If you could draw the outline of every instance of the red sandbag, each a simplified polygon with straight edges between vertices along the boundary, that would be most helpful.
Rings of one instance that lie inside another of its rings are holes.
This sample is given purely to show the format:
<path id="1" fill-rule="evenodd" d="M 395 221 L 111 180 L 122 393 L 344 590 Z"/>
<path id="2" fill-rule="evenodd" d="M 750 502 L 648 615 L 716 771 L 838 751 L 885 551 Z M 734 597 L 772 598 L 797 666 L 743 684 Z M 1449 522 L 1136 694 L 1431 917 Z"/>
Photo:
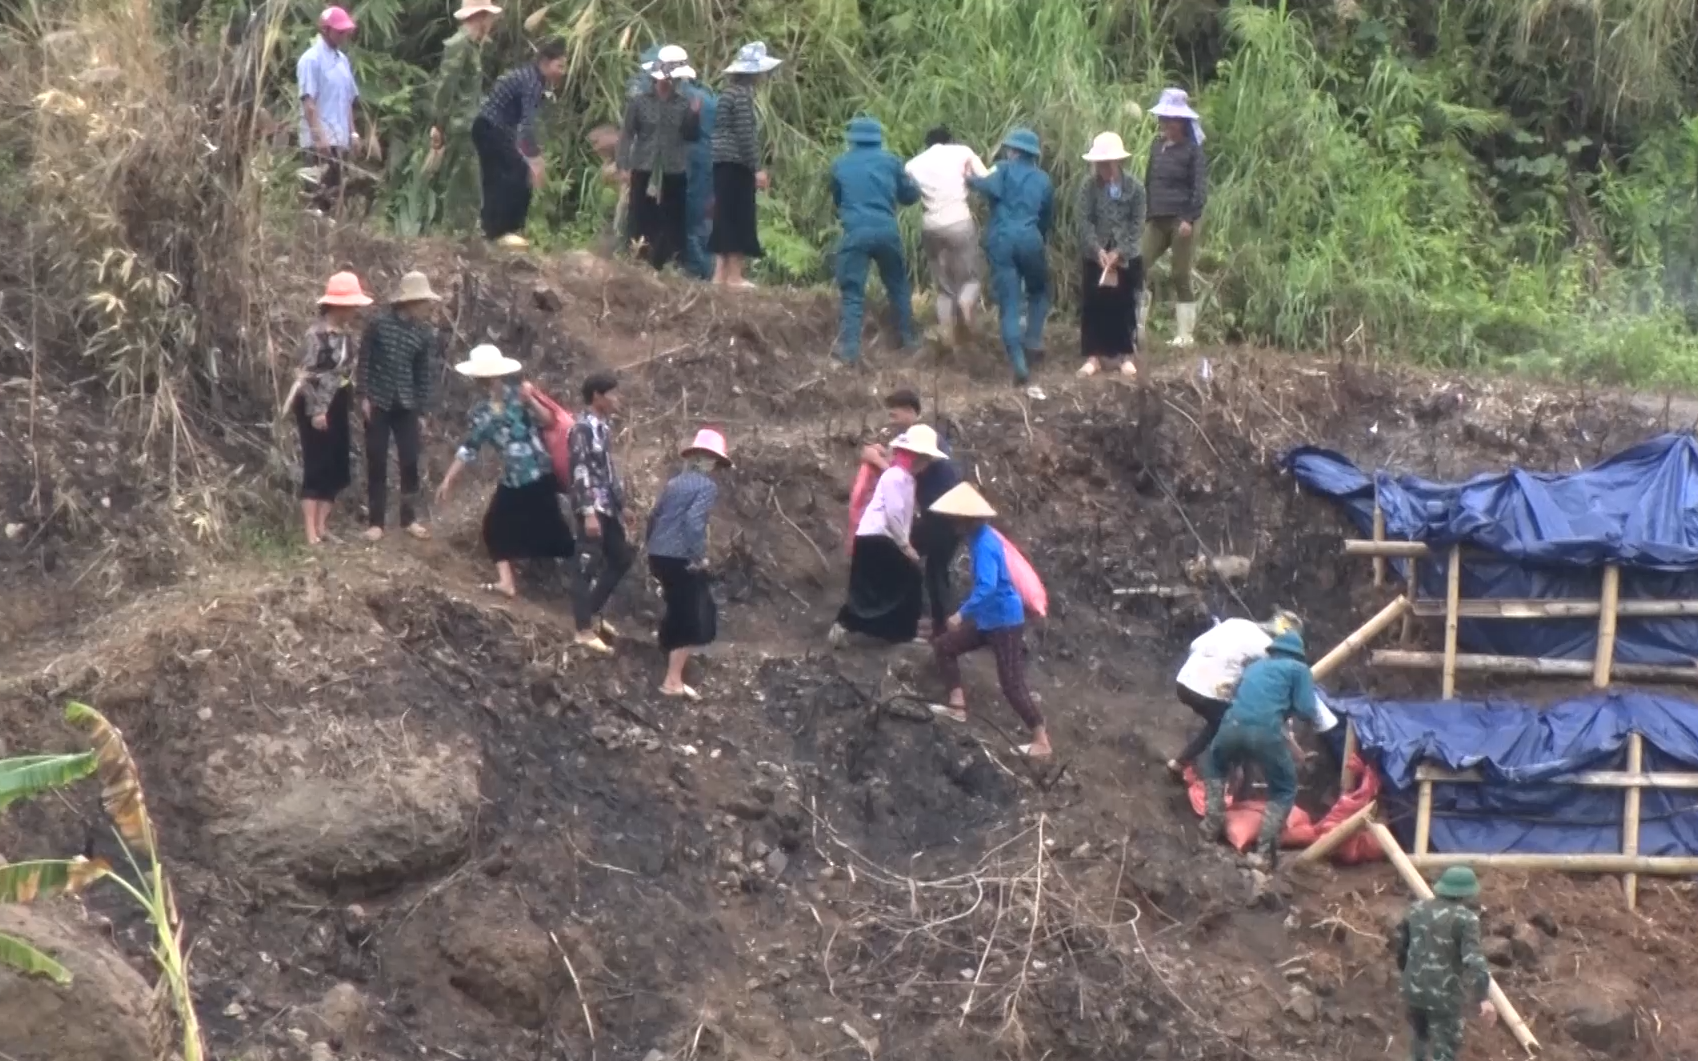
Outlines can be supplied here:
<path id="1" fill-rule="evenodd" d="M 1357 756 L 1351 758 L 1351 769 L 1359 780 L 1355 789 L 1343 795 L 1317 824 L 1301 807 L 1293 807 L 1281 834 L 1281 848 L 1305 848 L 1378 796 L 1380 780 L 1376 772 Z M 1243 851 L 1251 846 L 1259 833 L 1267 803 L 1263 799 L 1236 801 L 1229 795 L 1225 826 L 1228 841 L 1236 850 Z M 1332 853 L 1332 860 L 1341 864 L 1350 865 L 1383 859 L 1383 853 L 1371 835 L 1364 832 L 1352 837 Z M 1187 767 L 1185 778 L 1193 811 L 1201 818 L 1206 806 L 1203 784 L 1193 768 Z"/>
<path id="2" fill-rule="evenodd" d="M 1002 545 L 1011 579 L 1027 610 L 1041 617 L 1047 617 L 1047 592 L 1035 571 L 1022 553 L 999 531 L 993 527 L 992 531 Z"/>
<path id="3" fill-rule="evenodd" d="M 574 423 L 574 416 L 533 384 L 533 393 L 538 403 L 553 414 L 553 425 L 539 429 L 540 438 L 549 454 L 559 489 L 563 491 L 570 485 L 570 457 L 569 436 Z"/>
<path id="4" fill-rule="evenodd" d="M 880 471 L 872 465 L 863 462 L 859 465 L 856 478 L 850 492 L 848 525 L 844 546 L 846 555 L 851 554 L 859 523 L 872 497 Z"/>

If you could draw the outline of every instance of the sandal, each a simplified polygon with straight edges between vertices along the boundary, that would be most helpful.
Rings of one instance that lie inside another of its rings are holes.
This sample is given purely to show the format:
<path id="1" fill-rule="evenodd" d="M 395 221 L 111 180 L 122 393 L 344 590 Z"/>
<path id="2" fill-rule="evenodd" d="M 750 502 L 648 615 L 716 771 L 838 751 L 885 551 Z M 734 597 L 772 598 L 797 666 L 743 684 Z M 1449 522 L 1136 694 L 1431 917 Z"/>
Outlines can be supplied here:
<path id="1" fill-rule="evenodd" d="M 1097 358 L 1093 357 L 1085 362 L 1076 372 L 1077 377 L 1082 378 L 1087 378 L 1095 376 L 1100 370 L 1100 364 Z"/>
<path id="2" fill-rule="evenodd" d="M 1121 363 L 1119 370 L 1121 375 L 1130 378 L 1135 378 L 1138 374 L 1138 370 L 1134 362 L 1129 358 L 1124 358 Z"/>
<path id="3" fill-rule="evenodd" d="M 380 541 L 384 536 L 384 531 L 382 527 L 372 526 L 363 532 L 362 536 L 365 541 L 373 543 Z"/>
<path id="4" fill-rule="evenodd" d="M 932 703 L 928 705 L 929 709 L 934 716 L 945 718 L 958 723 L 966 723 L 968 718 L 965 706 Z"/>
<path id="5" fill-rule="evenodd" d="M 579 634 L 574 640 L 574 645 L 599 655 L 608 656 L 613 655 L 613 649 L 593 633 Z"/>
<path id="6" fill-rule="evenodd" d="M 1022 757 L 1036 761 L 1046 761 L 1053 757 L 1053 748 L 1042 752 L 1033 752 L 1034 745 L 1031 744 L 1019 745 L 1016 750 Z"/>
<path id="7" fill-rule="evenodd" d="M 699 692 L 687 685 L 680 686 L 675 689 L 670 689 L 663 685 L 660 690 L 661 696 L 672 698 L 680 698 L 695 702 L 701 699 Z"/>

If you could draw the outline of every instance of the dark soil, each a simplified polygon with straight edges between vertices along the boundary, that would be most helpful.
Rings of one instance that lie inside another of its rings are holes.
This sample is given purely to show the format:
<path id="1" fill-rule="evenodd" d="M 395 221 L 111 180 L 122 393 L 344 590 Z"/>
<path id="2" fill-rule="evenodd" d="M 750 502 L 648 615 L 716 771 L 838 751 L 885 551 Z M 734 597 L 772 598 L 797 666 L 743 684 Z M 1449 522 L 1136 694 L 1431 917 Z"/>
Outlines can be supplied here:
<path id="1" fill-rule="evenodd" d="M 725 426 L 737 457 L 715 517 L 713 554 L 723 638 L 691 674 L 706 700 L 689 706 L 658 696 L 653 592 L 636 570 L 611 610 L 621 653 L 604 661 L 572 649 L 559 570 L 526 569 L 519 602 L 490 598 L 476 526 L 490 481 L 482 469 L 435 518 L 437 540 L 335 545 L 315 556 L 284 544 L 281 466 L 227 484 L 264 533 L 197 547 L 173 508 L 116 459 L 75 464 L 69 439 L 115 456 L 122 441 L 84 393 L 57 393 L 54 488 L 100 498 L 87 522 L 30 516 L 34 471 L 0 470 L 0 520 L 27 527 L 0 550 L 18 605 L 1 625 L 7 753 L 71 746 L 55 715 L 66 696 L 87 697 L 123 728 L 141 766 L 191 938 L 199 1001 L 216 1057 L 445 1057 L 766 1058 L 1379 1058 L 1402 1033 L 1383 933 L 1404 900 L 1389 869 L 1322 870 L 1263 888 L 1225 852 L 1200 842 L 1188 806 L 1160 767 L 1192 723 L 1170 690 L 1184 644 L 1214 615 L 1297 607 L 1323 651 L 1389 598 L 1339 548 L 1343 522 L 1277 471 L 1276 456 L 1298 441 L 1441 477 L 1505 466 L 1573 467 L 1659 431 L 1662 423 L 1624 399 L 1487 380 L 1447 381 L 1389 366 L 1212 350 L 1209 380 L 1189 361 L 1147 366 L 1144 381 L 1075 383 L 1059 364 L 1036 402 L 1007 389 L 988 345 L 943 364 L 878 352 L 865 373 L 826 368 L 833 307 L 826 297 L 711 292 L 577 256 L 541 266 L 434 251 L 424 264 L 447 293 L 458 349 L 487 337 L 508 345 L 563 402 L 590 367 L 618 368 L 626 403 L 617 450 L 641 510 L 656 493 L 678 444 L 702 421 Z M 845 504 L 857 446 L 883 421 L 876 394 L 901 382 L 919 387 L 1049 587 L 1052 616 L 1029 633 L 1035 687 L 1052 722 L 1059 759 L 1033 769 L 1011 752 L 1018 733 L 983 659 L 970 666 L 971 725 L 933 724 L 923 706 L 939 692 L 924 650 L 825 649 L 842 582 Z M 1533 950 L 1503 976 L 1552 1057 L 1685 1055 L 1690 897 L 1683 888 L 1645 885 L 1642 919 L 1623 913 L 1613 882 L 1506 881 L 1488 884 L 1489 916 Z M 92 789 L 11 809 L 0 832 L 8 858 L 111 849 Z M 94 890 L 74 943 L 147 974 L 145 928 L 112 890 Z M 17 1061 L 106 1059 L 128 1026 L 58 1045 L 71 1020 L 105 1020 L 99 1000 L 0 1044 Z M 440 476 L 470 389 L 449 375 L 430 460 Z M 400 266 L 393 248 L 338 247 L 384 289 Z M 0 440 L 28 437 L 16 391 L 0 391 Z M 1198 559 L 1245 556 L 1250 575 L 1229 587 Z M 1478 1029 L 1468 1057 L 1506 1054 L 1507 1035 Z M 360 523 L 345 500 L 335 526 L 351 542 Z M 1525 936 L 1536 917 L 1559 935 Z"/>

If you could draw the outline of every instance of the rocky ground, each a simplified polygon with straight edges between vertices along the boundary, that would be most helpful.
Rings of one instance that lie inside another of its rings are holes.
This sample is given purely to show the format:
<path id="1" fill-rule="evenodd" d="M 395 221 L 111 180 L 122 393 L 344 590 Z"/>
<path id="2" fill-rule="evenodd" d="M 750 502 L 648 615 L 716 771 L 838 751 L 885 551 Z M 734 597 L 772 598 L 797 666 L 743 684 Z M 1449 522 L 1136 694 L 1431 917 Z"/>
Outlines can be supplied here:
<path id="1" fill-rule="evenodd" d="M 519 602 L 489 597 L 477 534 L 488 469 L 436 518 L 437 540 L 357 543 L 357 502 L 344 503 L 335 528 L 345 542 L 312 556 L 285 542 L 286 469 L 241 470 L 175 501 L 137 468 L 87 387 L 52 387 L 50 416 L 22 387 L 0 386 L 0 444 L 31 459 L 0 465 L 0 573 L 11 591 L 0 619 L 0 743 L 7 754 L 72 746 L 55 719 L 65 697 L 95 702 L 123 729 L 140 762 L 192 938 L 197 996 L 219 1059 L 809 1058 L 1381 1058 L 1403 1042 L 1385 936 L 1405 897 L 1388 868 L 1329 869 L 1266 882 L 1195 838 L 1194 817 L 1159 765 L 1185 736 L 1190 716 L 1171 697 L 1172 670 L 1205 616 L 1286 604 L 1307 613 L 1318 650 L 1352 630 L 1381 600 L 1362 563 L 1339 556 L 1340 520 L 1275 470 L 1274 456 L 1293 442 L 1325 443 L 1366 462 L 1449 476 L 1502 466 L 1573 467 L 1677 423 L 1641 400 L 1238 349 L 1148 365 L 1144 380 L 1074 382 L 1068 362 L 1046 369 L 1041 402 L 1011 390 L 989 345 L 939 360 L 882 354 L 862 373 L 827 368 L 834 309 L 828 296 L 709 292 L 579 256 L 538 265 L 427 248 L 424 263 L 447 291 L 458 350 L 489 337 L 528 361 L 536 380 L 563 399 L 591 366 L 619 368 L 627 401 L 618 450 L 641 506 L 655 494 L 677 445 L 703 420 L 725 426 L 737 456 L 713 532 L 723 636 L 693 678 L 707 700 L 687 707 L 658 697 L 653 591 L 636 571 L 610 613 L 621 632 L 617 659 L 587 659 L 571 648 L 560 572 L 524 570 Z M 973 724 L 935 726 L 919 705 L 938 692 L 923 652 L 823 648 L 842 582 L 845 503 L 857 445 L 883 420 L 876 394 L 900 382 L 919 388 L 1048 584 L 1054 613 L 1031 637 L 1035 681 L 1061 754 L 1051 767 L 1024 766 L 985 660 L 969 670 Z M 1492 960 L 1551 1057 L 1693 1057 L 1698 1003 L 1683 980 L 1692 900 L 1686 885 L 1643 884 L 1642 916 L 1626 914 L 1615 882 L 1496 877 L 1486 887 Z M 0 1055 L 15 1061 L 144 1061 L 151 990 L 143 924 L 110 890 L 79 902 L 0 910 L 0 927 L 48 946 L 79 976 L 70 992 L 0 973 Z M 0 834 L 7 857 L 109 849 L 92 790 L 9 809 Z M 333 246 L 382 289 L 413 262 L 391 245 Z M 450 378 L 429 461 L 440 476 L 468 390 Z M 1507 1033 L 1479 1029 L 1468 1058 L 1515 1053 Z M 1230 591 L 1199 558 L 1243 557 Z"/>

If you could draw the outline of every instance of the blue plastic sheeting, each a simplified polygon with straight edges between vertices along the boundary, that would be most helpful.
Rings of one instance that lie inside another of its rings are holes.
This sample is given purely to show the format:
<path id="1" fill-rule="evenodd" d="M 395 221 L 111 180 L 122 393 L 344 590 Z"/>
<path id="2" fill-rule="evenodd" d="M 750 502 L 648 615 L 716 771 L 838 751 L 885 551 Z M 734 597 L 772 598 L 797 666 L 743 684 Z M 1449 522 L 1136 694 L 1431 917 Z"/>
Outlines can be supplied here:
<path id="1" fill-rule="evenodd" d="M 1665 695 L 1631 692 L 1592 694 L 1540 709 L 1513 702 L 1389 702 L 1350 697 L 1330 702 L 1336 713 L 1351 718 L 1364 756 L 1378 767 L 1384 780 L 1386 803 L 1408 839 L 1408 819 L 1398 813 L 1413 804 L 1416 764 L 1427 761 L 1457 770 L 1479 768 L 1482 783 L 1434 783 L 1431 846 L 1435 852 L 1486 853 L 1621 853 L 1624 790 L 1549 784 L 1551 778 L 1583 770 L 1626 770 L 1626 740 L 1632 731 L 1643 735 L 1643 768 L 1652 771 L 1698 771 L 1698 704 Z M 1642 789 L 1640 854 L 1698 856 L 1698 792 Z"/>
<path id="2" fill-rule="evenodd" d="M 1464 598 L 1599 599 L 1604 562 L 1621 564 L 1621 599 L 1698 599 L 1698 443 L 1691 435 L 1666 435 L 1628 449 L 1588 469 L 1570 474 L 1533 473 L 1517 469 L 1450 484 L 1379 471 L 1370 479 L 1338 452 L 1304 446 L 1287 453 L 1283 463 L 1306 489 L 1341 504 L 1363 537 L 1371 536 L 1376 488 L 1390 538 L 1421 541 L 1443 550 L 1456 543 L 1504 556 L 1504 563 L 1472 558 L 1464 565 L 1461 591 Z M 1590 659 L 1596 654 L 1596 620 L 1587 619 L 1533 621 L 1474 619 L 1461 622 L 1458 639 L 1466 651 L 1551 658 Z M 1698 618 L 1620 619 L 1614 658 L 1625 663 L 1685 664 L 1698 658 Z M 1421 596 L 1443 598 L 1447 563 L 1437 560 L 1418 565 Z"/>

